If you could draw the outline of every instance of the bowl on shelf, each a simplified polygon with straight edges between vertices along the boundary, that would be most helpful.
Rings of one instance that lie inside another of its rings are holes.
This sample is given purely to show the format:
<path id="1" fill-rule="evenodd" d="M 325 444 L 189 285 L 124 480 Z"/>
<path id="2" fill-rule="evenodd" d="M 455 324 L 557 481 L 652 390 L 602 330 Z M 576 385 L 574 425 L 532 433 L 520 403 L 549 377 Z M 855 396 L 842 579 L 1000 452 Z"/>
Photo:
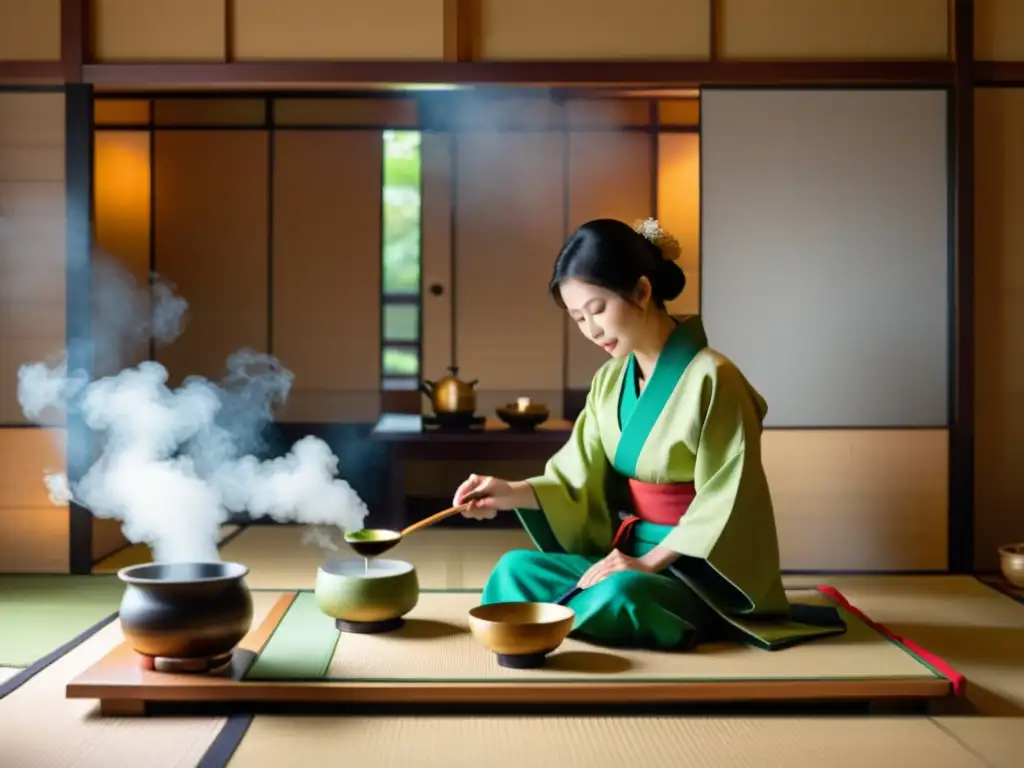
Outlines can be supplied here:
<path id="1" fill-rule="evenodd" d="M 1013 586 L 1019 588 L 1024 588 L 1024 543 L 1005 544 L 999 548 L 1001 570 L 1005 579 Z"/>
<path id="2" fill-rule="evenodd" d="M 541 404 L 524 404 L 510 403 L 496 409 L 497 416 L 513 430 L 530 431 L 547 421 L 550 415 L 548 408 Z"/>

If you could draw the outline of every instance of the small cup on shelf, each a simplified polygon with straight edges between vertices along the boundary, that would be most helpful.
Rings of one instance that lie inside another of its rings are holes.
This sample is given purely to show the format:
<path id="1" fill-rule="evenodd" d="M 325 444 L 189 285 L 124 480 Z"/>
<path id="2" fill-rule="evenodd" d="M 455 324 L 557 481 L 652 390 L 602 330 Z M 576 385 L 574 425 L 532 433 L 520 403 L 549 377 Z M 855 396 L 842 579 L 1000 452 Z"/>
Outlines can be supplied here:
<path id="1" fill-rule="evenodd" d="M 1010 584 L 1019 589 L 1024 589 L 1024 544 L 1017 543 L 1000 546 L 999 550 L 1001 570 L 1004 577 Z"/>
<path id="2" fill-rule="evenodd" d="M 513 430 L 522 431 L 531 431 L 548 420 L 550 413 L 545 405 L 532 403 L 528 397 L 519 397 L 515 403 L 510 403 L 496 409 L 497 416 Z"/>

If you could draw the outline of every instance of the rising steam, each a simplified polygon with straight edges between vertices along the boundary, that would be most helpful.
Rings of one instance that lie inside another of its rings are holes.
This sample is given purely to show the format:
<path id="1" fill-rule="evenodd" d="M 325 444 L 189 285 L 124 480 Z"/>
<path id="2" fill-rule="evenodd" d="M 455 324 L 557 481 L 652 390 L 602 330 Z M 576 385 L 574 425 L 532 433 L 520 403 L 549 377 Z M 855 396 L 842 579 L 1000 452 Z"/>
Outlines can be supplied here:
<path id="1" fill-rule="evenodd" d="M 194 375 L 172 390 L 165 367 L 152 360 L 124 368 L 125 357 L 151 338 L 162 345 L 172 342 L 182 332 L 187 306 L 162 279 L 142 289 L 130 274 L 102 255 L 94 260 L 93 340 L 87 350 L 97 369 L 110 374 L 92 378 L 68 367 L 68 360 L 78 359 L 72 348 L 52 361 L 24 364 L 19 371 L 18 401 L 26 417 L 36 423 L 51 423 L 54 412 L 76 414 L 90 429 L 94 439 L 87 472 L 78 483 L 69 483 L 64 472 L 49 472 L 43 480 L 55 505 L 76 501 L 97 517 L 118 519 L 129 542 L 149 544 L 156 562 L 217 561 L 220 527 L 232 513 L 248 512 L 253 518 L 267 516 L 279 521 L 335 526 L 344 530 L 361 530 L 369 510 L 348 483 L 337 477 L 338 460 L 325 442 L 308 435 L 281 458 L 260 461 L 255 455 L 263 446 L 261 433 L 290 392 L 293 376 L 274 357 L 242 348 L 227 360 L 227 376 L 218 384 Z"/>

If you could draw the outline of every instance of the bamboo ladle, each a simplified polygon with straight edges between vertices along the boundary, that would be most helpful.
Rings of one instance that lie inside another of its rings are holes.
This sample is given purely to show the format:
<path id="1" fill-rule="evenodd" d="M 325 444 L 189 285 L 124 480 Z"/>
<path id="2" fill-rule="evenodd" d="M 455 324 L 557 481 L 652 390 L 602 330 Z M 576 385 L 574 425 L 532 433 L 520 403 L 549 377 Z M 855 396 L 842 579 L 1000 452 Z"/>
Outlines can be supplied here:
<path id="1" fill-rule="evenodd" d="M 475 498 L 468 498 L 467 503 L 449 508 L 430 516 L 408 526 L 400 531 L 385 529 L 364 529 L 352 532 L 347 532 L 344 537 L 345 542 L 358 554 L 364 558 L 370 558 L 378 556 L 393 548 L 406 536 L 457 514 L 468 508 L 470 503 Z"/>

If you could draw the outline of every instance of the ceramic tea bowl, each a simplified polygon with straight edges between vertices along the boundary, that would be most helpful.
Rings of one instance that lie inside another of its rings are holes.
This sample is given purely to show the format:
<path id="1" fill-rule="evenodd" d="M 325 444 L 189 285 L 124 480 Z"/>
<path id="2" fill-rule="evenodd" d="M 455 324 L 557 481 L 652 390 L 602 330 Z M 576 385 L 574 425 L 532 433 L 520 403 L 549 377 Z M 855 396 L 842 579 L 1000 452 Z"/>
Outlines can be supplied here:
<path id="1" fill-rule="evenodd" d="M 412 564 L 401 560 L 376 558 L 372 559 L 338 557 L 327 561 L 318 569 L 314 591 L 317 604 L 321 611 L 334 619 L 340 631 L 366 634 L 392 631 L 404 625 L 404 617 L 417 605 L 420 591 L 417 573 Z"/>

